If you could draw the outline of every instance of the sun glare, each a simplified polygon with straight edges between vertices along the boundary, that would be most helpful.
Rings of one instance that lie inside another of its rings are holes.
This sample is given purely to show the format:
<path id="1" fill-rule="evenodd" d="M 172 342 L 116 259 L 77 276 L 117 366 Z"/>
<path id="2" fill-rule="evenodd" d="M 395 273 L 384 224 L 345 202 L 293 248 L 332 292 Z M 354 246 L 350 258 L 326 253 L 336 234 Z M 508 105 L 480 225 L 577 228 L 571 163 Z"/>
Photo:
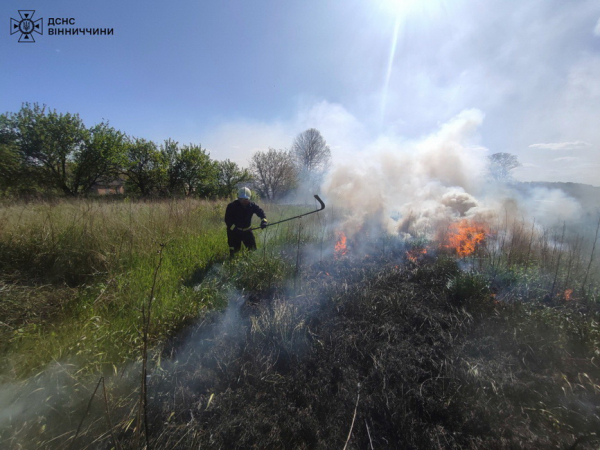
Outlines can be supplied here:
<path id="1" fill-rule="evenodd" d="M 412 11 L 419 2 L 419 0 L 381 0 L 385 9 L 390 13 L 396 15 L 405 15 Z"/>
<path id="2" fill-rule="evenodd" d="M 379 7 L 387 14 L 394 18 L 395 24 L 393 30 L 390 50 L 381 97 L 380 120 L 379 118 L 380 128 L 382 128 L 385 121 L 389 87 L 393 69 L 393 65 L 395 56 L 399 33 L 401 29 L 409 20 L 416 19 L 416 22 L 425 23 L 438 12 L 445 9 L 444 0 L 378 0 Z"/>
<path id="3" fill-rule="evenodd" d="M 429 13 L 436 9 L 436 6 L 441 6 L 442 0 L 379 0 L 380 7 L 388 14 L 401 19 L 414 13 Z"/>

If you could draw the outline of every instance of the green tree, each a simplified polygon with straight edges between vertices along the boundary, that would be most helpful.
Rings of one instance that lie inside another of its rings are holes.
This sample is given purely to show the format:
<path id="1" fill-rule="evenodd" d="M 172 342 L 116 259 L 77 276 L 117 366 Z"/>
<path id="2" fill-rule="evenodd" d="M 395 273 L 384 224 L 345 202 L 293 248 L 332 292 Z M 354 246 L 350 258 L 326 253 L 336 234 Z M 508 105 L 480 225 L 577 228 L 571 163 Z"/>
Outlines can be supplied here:
<path id="1" fill-rule="evenodd" d="M 144 196 L 148 196 L 158 193 L 164 187 L 167 176 L 167 162 L 164 155 L 160 152 L 154 142 L 139 138 L 129 139 L 129 141 L 126 145 L 126 160 L 124 173 L 127 177 L 126 184 L 129 189 Z"/>
<path id="2" fill-rule="evenodd" d="M 23 192 L 54 188 L 70 196 L 75 196 L 85 192 L 97 181 L 116 177 L 123 163 L 124 147 L 122 134 L 103 122 L 87 130 L 78 114 L 62 114 L 37 104 L 24 103 L 19 112 L 2 115 L 0 121 L 0 143 L 3 161 L 0 170 L 4 176 L 4 184 L 9 184 L 18 191 Z"/>
<path id="3" fill-rule="evenodd" d="M 0 117 L 0 191 L 5 193 L 11 189 L 16 187 L 21 167 L 18 149 L 12 127 L 8 118 L 4 113 Z"/>
<path id="4" fill-rule="evenodd" d="M 89 133 L 78 115 L 57 113 L 56 111 L 47 111 L 45 106 L 41 107 L 37 104 L 31 105 L 26 102 L 18 113 L 8 115 L 23 163 L 33 168 L 32 172 L 44 179 L 51 179 L 54 185 L 68 195 L 76 195 L 78 190 L 78 184 L 72 177 L 75 154 L 82 151 Z"/>
<path id="5" fill-rule="evenodd" d="M 180 151 L 178 142 L 174 141 L 169 138 L 162 144 L 160 150 L 164 158 L 167 165 L 167 172 L 166 189 L 170 195 L 174 195 L 183 191 L 182 183 L 181 174 L 182 169 L 181 164 Z"/>
<path id="6" fill-rule="evenodd" d="M 83 146 L 78 149 L 73 156 L 73 171 L 70 183 L 72 192 L 87 192 L 97 181 L 111 181 L 118 177 L 126 161 L 125 146 L 125 135 L 111 127 L 107 123 L 103 122 L 91 128 Z"/>
<path id="7" fill-rule="evenodd" d="M 22 167 L 16 146 L 9 144 L 0 143 L 0 192 L 6 193 L 12 190 L 19 190 L 20 182 L 22 171 Z"/>
<path id="8" fill-rule="evenodd" d="M 180 176 L 184 192 L 186 196 L 194 194 L 201 197 L 208 197 L 216 195 L 218 170 L 218 164 L 211 160 L 209 153 L 199 145 L 190 144 L 182 147 L 179 157 Z"/>
<path id="9" fill-rule="evenodd" d="M 218 195 L 222 197 L 230 197 L 235 191 L 239 184 L 251 181 L 252 177 L 250 173 L 247 169 L 242 169 L 234 162 L 233 162 L 228 159 L 224 161 L 218 162 Z"/>
<path id="10" fill-rule="evenodd" d="M 216 196 L 218 168 L 216 162 L 212 161 L 208 152 L 199 145 L 191 144 L 180 147 L 178 143 L 168 138 L 161 147 L 161 153 L 167 166 L 166 171 L 166 191 L 171 195 L 184 195 L 186 196 L 195 195 L 203 197 Z"/>

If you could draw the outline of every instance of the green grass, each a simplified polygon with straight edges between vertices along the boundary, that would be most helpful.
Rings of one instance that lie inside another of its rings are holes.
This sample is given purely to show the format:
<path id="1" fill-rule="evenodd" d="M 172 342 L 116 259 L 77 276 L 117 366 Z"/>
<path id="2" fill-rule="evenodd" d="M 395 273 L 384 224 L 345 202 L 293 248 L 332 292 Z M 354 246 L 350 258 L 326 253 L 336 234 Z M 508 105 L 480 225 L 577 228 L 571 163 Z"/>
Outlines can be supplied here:
<path id="1" fill-rule="evenodd" d="M 233 261 L 227 261 L 228 249 L 223 222 L 225 203 L 193 200 L 174 200 L 155 202 L 122 202 L 82 201 L 4 206 L 0 210 L 0 317 L 4 356 L 1 371 L 7 377 L 24 377 L 51 361 L 68 360 L 81 364 L 83 373 L 94 373 L 140 356 L 141 308 L 148 300 L 153 283 L 153 275 L 158 263 L 158 251 L 163 248 L 163 260 L 158 274 L 150 331 L 151 345 L 157 345 L 208 310 L 226 306 L 231 291 L 260 292 L 284 284 L 293 272 L 291 258 L 285 258 L 278 248 L 299 239 L 304 242 L 317 236 L 309 220 L 291 222 L 256 233 L 260 250 L 251 254 L 243 252 Z M 274 207 L 272 211 L 265 205 L 271 222 L 305 211 L 297 208 Z"/>

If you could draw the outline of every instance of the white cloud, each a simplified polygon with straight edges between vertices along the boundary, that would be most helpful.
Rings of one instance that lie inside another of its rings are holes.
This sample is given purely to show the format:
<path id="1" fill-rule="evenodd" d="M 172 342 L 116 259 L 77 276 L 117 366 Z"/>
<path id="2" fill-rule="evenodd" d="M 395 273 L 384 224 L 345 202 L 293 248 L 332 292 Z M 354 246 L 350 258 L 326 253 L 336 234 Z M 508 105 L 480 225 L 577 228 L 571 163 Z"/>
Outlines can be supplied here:
<path id="1" fill-rule="evenodd" d="M 581 159 L 577 157 L 559 157 L 561 158 L 557 158 L 553 159 L 553 162 L 565 162 L 569 163 L 578 161 Z"/>
<path id="2" fill-rule="evenodd" d="M 529 145 L 530 148 L 546 149 L 551 150 L 572 150 L 585 148 L 591 146 L 591 144 L 583 141 L 575 141 L 571 142 L 547 143 L 541 143 Z"/>
<path id="3" fill-rule="evenodd" d="M 599 19 L 595 27 L 594 31 L 594 35 L 599 36 L 600 38 L 600 19 Z"/>

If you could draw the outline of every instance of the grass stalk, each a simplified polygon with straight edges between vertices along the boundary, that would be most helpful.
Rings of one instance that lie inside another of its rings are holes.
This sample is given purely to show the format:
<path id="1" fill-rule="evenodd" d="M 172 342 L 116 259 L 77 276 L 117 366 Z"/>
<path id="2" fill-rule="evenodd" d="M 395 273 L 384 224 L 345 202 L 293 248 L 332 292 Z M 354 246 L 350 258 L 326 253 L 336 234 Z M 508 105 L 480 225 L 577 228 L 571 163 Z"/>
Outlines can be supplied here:
<path id="1" fill-rule="evenodd" d="M 103 381 L 104 377 L 101 376 L 97 383 L 95 388 L 88 402 L 86 410 L 80 421 L 75 434 L 68 448 L 69 450 L 73 447 L 74 443 L 79 435 L 82 426 L 84 421 L 88 414 L 91 408 L 92 403 L 98 389 L 99 389 L 100 385 Z"/>
<path id="2" fill-rule="evenodd" d="M 107 395 L 104 377 L 102 377 L 103 396 L 104 400 L 106 416 L 109 428 L 110 433 L 116 448 L 116 450 L 122 450 L 121 444 L 114 434 L 114 427 L 112 423 L 109 407 L 108 397 Z"/>
<path id="3" fill-rule="evenodd" d="M 570 288 L 571 277 L 573 272 L 573 268 L 575 263 L 576 257 L 580 253 L 581 249 L 580 247 L 582 242 L 582 238 L 580 235 L 576 235 L 573 245 L 570 248 L 568 254 L 569 257 L 567 265 L 567 272 L 563 288 L 566 290 Z"/>
<path id="4" fill-rule="evenodd" d="M 302 223 L 300 218 L 298 225 L 297 237 L 296 244 L 296 256 L 295 275 L 294 279 L 296 284 L 295 288 L 296 292 L 300 287 L 300 247 L 301 241 Z"/>
<path id="5" fill-rule="evenodd" d="M 375 450 L 374 449 L 372 438 L 370 432 L 370 431 L 367 420 L 365 418 L 365 424 L 369 440 L 371 450 Z"/>
<path id="6" fill-rule="evenodd" d="M 358 406 L 360 398 L 360 384 L 359 382 L 358 389 L 358 390 L 356 402 L 353 416 L 350 429 L 344 446 L 343 450 L 346 450 L 347 448 L 352 435 L 353 429 L 355 422 L 356 419 Z"/>
<path id="7" fill-rule="evenodd" d="M 563 226 L 559 246 L 555 246 L 555 250 L 557 254 L 556 268 L 555 270 L 552 287 L 550 292 L 550 296 L 553 297 L 555 294 L 555 290 L 557 283 L 561 260 L 563 253 L 562 247 L 564 242 L 564 238 L 566 229 L 566 222 L 563 222 Z M 557 248 L 560 247 L 560 250 Z"/>
<path id="8" fill-rule="evenodd" d="M 535 218 L 532 223 L 529 240 L 528 246 L 526 259 L 525 260 L 525 264 L 528 266 L 530 262 L 530 258 L 534 234 L 535 222 Z"/>
<path id="9" fill-rule="evenodd" d="M 594 258 L 595 254 L 595 249 L 597 244 L 599 231 L 600 231 L 600 216 L 599 218 L 596 230 L 591 252 L 590 259 L 588 263 L 584 278 L 582 282 L 581 289 L 582 294 L 585 296 L 585 287 Z"/>
<path id="10" fill-rule="evenodd" d="M 136 447 L 139 448 L 139 443 L 142 426 L 142 417 L 143 419 L 143 425 L 146 444 L 146 449 L 150 449 L 149 440 L 149 432 L 147 410 L 147 376 L 148 354 L 148 340 L 151 321 L 151 311 L 157 285 L 158 274 L 162 265 L 163 259 L 163 252 L 165 244 L 161 243 L 158 251 L 159 259 L 158 263 L 154 270 L 153 279 L 151 290 L 147 303 L 142 308 L 143 333 L 142 340 L 142 372 L 140 394 L 139 405 L 136 430 L 137 434 L 136 439 Z"/>

